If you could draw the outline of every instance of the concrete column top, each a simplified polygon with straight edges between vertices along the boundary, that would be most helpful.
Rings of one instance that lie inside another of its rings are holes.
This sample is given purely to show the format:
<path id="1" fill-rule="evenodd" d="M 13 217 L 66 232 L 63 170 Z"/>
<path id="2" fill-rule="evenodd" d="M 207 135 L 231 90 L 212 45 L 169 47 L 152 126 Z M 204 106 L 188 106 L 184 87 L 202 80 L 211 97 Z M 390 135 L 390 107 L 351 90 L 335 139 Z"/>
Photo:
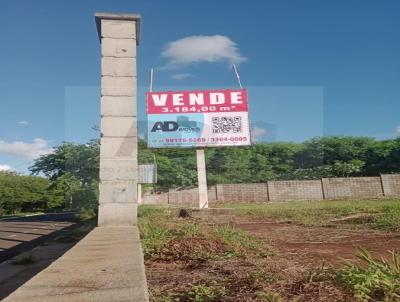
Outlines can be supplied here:
<path id="1" fill-rule="evenodd" d="M 95 18 L 97 30 L 100 41 L 101 41 L 101 20 L 109 20 L 130 21 L 135 21 L 136 23 L 136 44 L 139 45 L 139 44 L 140 22 L 141 18 L 140 14 L 128 14 L 124 13 L 120 14 L 114 13 L 95 13 Z"/>

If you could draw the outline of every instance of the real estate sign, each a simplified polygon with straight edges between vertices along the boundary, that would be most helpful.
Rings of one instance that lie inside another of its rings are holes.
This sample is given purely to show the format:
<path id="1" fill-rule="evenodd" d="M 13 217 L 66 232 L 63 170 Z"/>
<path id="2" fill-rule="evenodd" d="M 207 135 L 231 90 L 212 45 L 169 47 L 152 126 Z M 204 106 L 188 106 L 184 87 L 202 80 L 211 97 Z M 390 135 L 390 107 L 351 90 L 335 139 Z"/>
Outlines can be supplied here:
<path id="1" fill-rule="evenodd" d="M 148 92 L 146 96 L 147 102 L 148 128 L 148 146 L 155 148 L 180 147 L 237 146 L 250 145 L 250 136 L 248 114 L 248 98 L 246 89 L 240 89 L 238 90 L 218 90 L 196 91 L 158 92 Z"/>

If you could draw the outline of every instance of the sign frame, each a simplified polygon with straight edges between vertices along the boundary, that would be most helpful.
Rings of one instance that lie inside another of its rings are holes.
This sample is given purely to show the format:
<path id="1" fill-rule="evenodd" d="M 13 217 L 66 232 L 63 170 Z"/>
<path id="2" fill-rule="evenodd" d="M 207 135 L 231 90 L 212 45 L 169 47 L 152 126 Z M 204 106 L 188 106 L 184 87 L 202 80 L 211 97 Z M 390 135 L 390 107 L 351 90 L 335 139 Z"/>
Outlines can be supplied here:
<path id="1" fill-rule="evenodd" d="M 152 89 L 146 93 L 146 106 L 148 134 L 148 148 L 195 148 L 218 147 L 247 146 L 251 146 L 251 140 L 248 107 L 248 94 L 247 89 L 224 89 L 202 90 L 168 91 L 161 91 L 153 92 Z"/>

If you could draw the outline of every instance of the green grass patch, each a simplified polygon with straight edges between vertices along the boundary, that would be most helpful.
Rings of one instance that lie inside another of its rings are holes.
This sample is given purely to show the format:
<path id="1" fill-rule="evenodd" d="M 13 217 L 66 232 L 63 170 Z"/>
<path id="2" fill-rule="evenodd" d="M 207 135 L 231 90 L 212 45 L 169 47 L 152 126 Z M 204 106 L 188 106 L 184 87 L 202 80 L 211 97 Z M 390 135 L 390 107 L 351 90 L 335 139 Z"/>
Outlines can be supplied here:
<path id="1" fill-rule="evenodd" d="M 156 302 L 213 302 L 218 301 L 226 295 L 226 290 L 224 286 L 220 285 L 214 282 L 207 284 L 201 284 L 193 285 L 187 289 L 183 291 L 170 293 L 166 294 L 158 293 L 152 293 L 152 300 Z"/>
<path id="2" fill-rule="evenodd" d="M 268 218 L 287 219 L 299 223 L 307 225 L 325 225 L 340 224 L 386 230 L 400 230 L 400 199 L 350 200 L 301 201 L 264 203 L 232 203 L 221 205 L 234 209 L 236 214 L 241 215 L 246 215 L 261 218 L 270 217 Z"/>
<path id="3" fill-rule="evenodd" d="M 176 209 L 145 206 L 139 210 L 139 227 L 143 250 L 145 257 L 155 259 L 168 261 L 179 260 L 203 262 L 217 257 L 224 253 L 225 249 L 222 242 L 216 241 L 216 238 L 211 237 L 206 227 L 189 219 L 178 219 Z"/>
<path id="4" fill-rule="evenodd" d="M 273 251 L 267 249 L 258 238 L 243 231 L 235 228 L 231 226 L 221 225 L 214 226 L 214 231 L 216 235 L 220 239 L 231 248 L 235 256 L 246 256 L 246 254 L 250 252 L 259 256 L 264 257 L 275 255 Z"/>
<path id="5" fill-rule="evenodd" d="M 153 205 L 142 205 L 138 207 L 138 217 L 142 219 L 145 218 L 153 218 L 159 216 L 165 217 L 169 215 L 170 211 L 170 209 L 166 207 L 162 207 Z"/>
<path id="6" fill-rule="evenodd" d="M 141 222 L 139 225 L 141 240 L 142 240 L 143 250 L 145 257 L 150 257 L 160 253 L 162 249 L 168 242 L 174 238 L 174 236 L 170 230 L 162 227 L 157 223 L 151 224 L 153 223 L 145 223 Z"/>
<path id="7" fill-rule="evenodd" d="M 161 251 L 169 241 L 175 238 L 173 233 L 173 229 L 169 227 L 170 218 L 171 216 L 168 208 L 164 208 L 155 206 L 147 206 L 141 206 L 138 208 L 139 228 L 142 245 L 144 254 L 146 258 L 154 256 L 160 253 Z"/>
<path id="8" fill-rule="evenodd" d="M 265 271 L 261 270 L 257 269 L 259 270 L 254 270 L 249 273 L 248 277 L 252 283 L 256 286 L 261 287 L 265 284 L 269 284 L 277 282 L 280 279 L 278 274 Z"/>
<path id="9" fill-rule="evenodd" d="M 256 254 L 263 257 L 275 254 L 265 248 L 261 241 L 254 236 L 240 230 L 235 229 L 229 226 L 217 225 L 213 227 L 205 224 L 200 221 L 187 218 L 178 218 L 178 214 L 177 209 L 172 208 L 149 206 L 141 206 L 139 209 L 139 227 L 143 250 L 146 258 L 160 259 L 165 260 L 185 260 L 204 261 L 212 259 L 226 259 L 238 256 L 245 256 L 249 253 Z"/>
<path id="10" fill-rule="evenodd" d="M 267 290 L 263 290 L 265 291 L 260 291 L 256 292 L 256 297 L 262 301 L 269 302 L 282 302 L 284 301 L 280 294 L 279 293 Z"/>
<path id="11" fill-rule="evenodd" d="M 362 301 L 400 301 L 400 252 L 391 252 L 392 256 L 391 263 L 383 259 L 379 260 L 374 259 L 368 251 L 362 248 L 358 257 L 363 263 L 359 265 L 348 263 L 338 274 L 338 281 L 353 290 L 355 297 Z"/>

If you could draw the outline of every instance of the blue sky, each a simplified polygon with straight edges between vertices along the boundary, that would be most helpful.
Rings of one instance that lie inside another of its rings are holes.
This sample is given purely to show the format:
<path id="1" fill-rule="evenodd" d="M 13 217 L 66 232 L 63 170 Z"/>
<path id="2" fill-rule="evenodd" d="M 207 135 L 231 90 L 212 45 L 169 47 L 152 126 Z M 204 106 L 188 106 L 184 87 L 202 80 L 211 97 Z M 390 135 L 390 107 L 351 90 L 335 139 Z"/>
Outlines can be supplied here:
<path id="1" fill-rule="evenodd" d="M 194 36 L 222 36 L 228 44 L 218 50 L 220 56 L 216 62 L 192 61 L 155 71 L 155 90 L 203 88 L 233 88 L 238 86 L 229 64 L 233 61 L 238 62 L 243 85 L 249 89 L 251 121 L 261 134 L 265 134 L 264 127 L 274 130 L 273 139 L 287 141 L 303 141 L 316 135 L 344 135 L 371 136 L 380 139 L 396 137 L 400 131 L 400 1 L 324 1 L 320 0 L 284 1 L 215 1 L 151 0 L 141 1 L 95 0 L 34 1 L 4 0 L 0 2 L 0 94 L 1 108 L 0 131 L 0 169 L 9 166 L 24 173 L 35 156 L 46 152 L 64 140 L 84 142 L 99 135 L 90 128 L 99 123 L 100 47 L 93 16 L 95 12 L 132 12 L 142 14 L 141 40 L 138 50 L 139 119 L 144 121 L 144 93 L 148 88 L 148 70 L 152 67 L 163 67 L 183 53 L 171 54 L 171 42 Z"/>

